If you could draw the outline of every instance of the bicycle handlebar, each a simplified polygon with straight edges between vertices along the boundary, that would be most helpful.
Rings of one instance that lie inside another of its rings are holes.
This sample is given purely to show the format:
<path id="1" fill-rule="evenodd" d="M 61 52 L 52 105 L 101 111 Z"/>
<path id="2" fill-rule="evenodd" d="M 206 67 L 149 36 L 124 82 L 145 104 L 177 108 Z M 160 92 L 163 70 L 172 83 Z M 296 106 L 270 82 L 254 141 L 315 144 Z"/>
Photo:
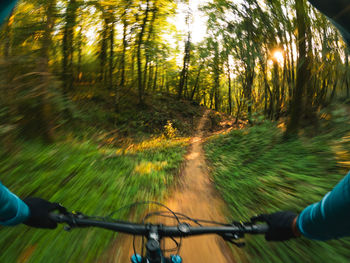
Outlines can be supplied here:
<path id="1" fill-rule="evenodd" d="M 139 224 L 127 222 L 108 222 L 83 218 L 79 218 L 79 216 L 72 214 L 68 215 L 51 213 L 50 218 L 57 223 L 66 223 L 72 227 L 98 227 L 111 230 L 118 232 L 135 235 L 147 236 L 155 226 L 160 236 L 165 237 L 182 237 L 206 234 L 216 234 L 221 235 L 230 234 L 234 235 L 255 234 L 265 234 L 268 230 L 268 225 L 264 224 L 257 224 L 259 225 L 250 224 L 246 225 L 242 224 L 238 226 L 233 225 L 231 226 L 222 226 L 218 227 L 212 226 L 203 226 L 193 227 L 186 223 L 181 223 L 177 226 L 166 226 L 161 224 L 157 225 L 149 224 Z"/>

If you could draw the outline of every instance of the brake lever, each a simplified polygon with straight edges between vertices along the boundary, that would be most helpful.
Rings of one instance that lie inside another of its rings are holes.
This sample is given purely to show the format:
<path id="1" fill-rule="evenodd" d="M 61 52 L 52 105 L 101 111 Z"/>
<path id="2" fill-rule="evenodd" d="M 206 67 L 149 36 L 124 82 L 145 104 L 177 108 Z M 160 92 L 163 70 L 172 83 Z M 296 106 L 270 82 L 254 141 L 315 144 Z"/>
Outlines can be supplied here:
<path id="1" fill-rule="evenodd" d="M 68 224 L 64 226 L 64 230 L 67 231 L 69 231 L 74 228 L 78 227 L 78 224 L 76 221 L 76 219 L 82 219 L 89 218 L 82 213 L 80 212 L 71 211 L 73 212 L 68 212 L 65 208 L 61 206 L 61 207 L 57 209 L 60 213 L 61 214 L 51 213 L 50 215 L 51 219 L 57 222 L 61 223 L 65 223 Z M 83 227 L 81 226 L 79 226 L 79 227 Z M 68 217 L 68 221 L 67 219 Z"/>
<path id="2" fill-rule="evenodd" d="M 240 248 L 244 247 L 246 244 L 245 242 L 236 242 L 231 239 L 225 239 L 224 237 L 224 240 L 234 245 L 235 245 Z"/>
<path id="3" fill-rule="evenodd" d="M 231 243 L 232 244 L 233 244 L 240 248 L 245 246 L 245 242 L 235 242 L 234 240 L 240 239 L 240 238 L 244 237 L 244 234 L 224 234 L 222 235 L 221 235 L 224 240 Z"/>
<path id="4" fill-rule="evenodd" d="M 226 233 L 221 235 L 226 241 L 226 239 L 229 240 L 236 240 L 244 237 L 244 234 L 243 233 L 239 234 Z"/>
<path id="5" fill-rule="evenodd" d="M 240 233 L 228 233 L 221 235 L 224 240 L 231 243 L 231 244 L 235 245 L 240 248 L 245 246 L 245 243 L 243 242 L 239 242 L 233 241 L 244 237 L 244 233 L 243 231 Z M 234 221 L 230 224 L 232 225 L 243 229 L 244 225 L 243 223 L 235 221 Z"/>
<path id="6" fill-rule="evenodd" d="M 69 231 L 74 228 L 78 227 L 78 224 L 76 221 L 76 219 L 84 219 L 88 218 L 87 216 L 80 212 L 73 211 L 70 213 L 66 214 L 66 216 L 70 217 L 71 221 L 72 222 L 66 223 L 69 224 L 65 226 L 64 229 L 64 230 Z M 79 227 L 83 227 L 81 226 L 79 226 Z"/>

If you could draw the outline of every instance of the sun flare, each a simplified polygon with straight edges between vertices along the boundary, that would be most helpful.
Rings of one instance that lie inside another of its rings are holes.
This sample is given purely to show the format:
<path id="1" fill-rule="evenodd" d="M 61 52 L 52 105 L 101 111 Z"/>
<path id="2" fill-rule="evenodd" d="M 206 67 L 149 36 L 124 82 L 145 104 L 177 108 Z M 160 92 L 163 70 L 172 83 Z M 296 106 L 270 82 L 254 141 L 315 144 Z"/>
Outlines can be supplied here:
<path id="1" fill-rule="evenodd" d="M 278 50 L 276 51 L 274 51 L 273 56 L 273 57 L 277 62 L 282 63 L 284 59 L 283 52 Z"/>

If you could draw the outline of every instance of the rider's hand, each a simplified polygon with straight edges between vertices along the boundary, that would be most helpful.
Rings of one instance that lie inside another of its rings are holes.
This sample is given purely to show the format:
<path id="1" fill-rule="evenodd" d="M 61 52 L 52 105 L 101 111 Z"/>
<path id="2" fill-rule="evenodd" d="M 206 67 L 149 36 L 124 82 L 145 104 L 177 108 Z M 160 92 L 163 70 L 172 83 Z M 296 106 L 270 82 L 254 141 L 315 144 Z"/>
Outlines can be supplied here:
<path id="1" fill-rule="evenodd" d="M 293 212 L 287 211 L 281 211 L 276 213 L 268 214 L 261 214 L 257 216 L 252 218 L 252 221 L 259 221 L 268 223 L 269 229 L 265 236 L 266 241 L 283 241 L 300 236 L 300 233 L 296 225 L 297 214 Z"/>
<path id="2" fill-rule="evenodd" d="M 30 213 L 29 218 L 24 222 L 23 223 L 27 225 L 32 227 L 53 229 L 57 227 L 57 223 L 53 221 L 49 218 L 49 214 L 54 211 L 56 210 L 60 210 L 61 206 L 57 203 L 52 203 L 40 198 L 36 198 L 30 197 L 23 200 L 27 205 L 29 207 Z"/>

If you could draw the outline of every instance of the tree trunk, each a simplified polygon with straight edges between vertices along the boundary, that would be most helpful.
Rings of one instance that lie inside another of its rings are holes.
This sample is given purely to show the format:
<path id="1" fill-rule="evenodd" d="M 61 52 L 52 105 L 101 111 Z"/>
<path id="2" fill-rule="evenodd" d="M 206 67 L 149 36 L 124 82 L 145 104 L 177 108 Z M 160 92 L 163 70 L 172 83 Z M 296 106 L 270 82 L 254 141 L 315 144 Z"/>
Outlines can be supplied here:
<path id="1" fill-rule="evenodd" d="M 237 110 L 235 124 L 237 124 L 239 119 L 240 114 L 242 105 L 242 103 L 236 96 L 236 100 Z"/>
<path id="2" fill-rule="evenodd" d="M 338 79 L 337 75 L 339 74 L 336 74 L 334 84 L 333 82 L 333 87 L 330 97 L 328 104 L 330 104 L 333 100 L 335 96 L 336 92 L 336 88 L 338 83 Z"/>
<path id="3" fill-rule="evenodd" d="M 106 65 L 107 57 L 108 39 L 108 28 L 109 30 L 108 23 L 108 22 L 105 18 L 104 23 L 104 25 L 102 33 L 101 47 L 99 56 L 100 62 L 100 69 L 99 82 L 106 84 Z"/>
<path id="4" fill-rule="evenodd" d="M 166 72 L 164 69 L 164 65 L 162 65 L 161 74 L 161 79 L 160 92 L 162 93 L 164 89 L 165 80 Z"/>
<path id="5" fill-rule="evenodd" d="M 145 86 L 145 90 L 150 90 L 148 89 L 153 88 L 151 86 L 153 78 L 154 66 L 155 65 L 150 65 L 149 69 L 147 70 L 149 71 L 147 83 L 146 81 Z"/>
<path id="6" fill-rule="evenodd" d="M 214 108 L 213 107 L 213 99 L 215 91 L 215 90 L 213 87 L 210 92 L 210 99 L 209 97 L 210 101 L 210 109 Z"/>
<path id="7" fill-rule="evenodd" d="M 250 66 L 247 68 L 245 82 L 244 86 L 245 96 L 247 100 L 248 106 L 247 105 L 248 113 L 248 117 L 249 121 L 251 121 L 252 111 L 252 88 L 254 77 L 254 67 L 251 68 Z"/>
<path id="8" fill-rule="evenodd" d="M 138 90 L 139 100 L 139 104 L 144 104 L 144 87 L 143 83 L 142 70 L 141 51 L 143 43 L 143 38 L 145 31 L 146 26 L 148 18 L 148 15 L 150 10 L 149 5 L 150 1 L 148 0 L 147 0 L 146 11 L 145 9 L 145 14 L 141 28 L 138 38 L 137 51 L 137 57 L 138 77 Z"/>
<path id="9" fill-rule="evenodd" d="M 110 31 L 109 40 L 110 44 L 109 65 L 109 85 L 108 85 L 110 90 L 114 89 L 113 88 L 113 80 L 114 62 L 114 25 L 115 25 L 114 21 L 112 21 L 110 27 Z"/>
<path id="10" fill-rule="evenodd" d="M 41 43 L 41 56 L 38 61 L 39 65 L 38 66 L 41 73 L 42 83 L 40 86 L 42 90 L 40 92 L 42 95 L 38 97 L 39 104 L 38 105 L 39 108 L 37 117 L 39 122 L 36 126 L 41 128 L 43 138 L 47 142 L 52 142 L 54 138 L 54 124 L 53 120 L 54 118 L 51 103 L 51 96 L 50 92 L 47 88 L 52 80 L 50 79 L 49 70 L 49 50 L 52 41 L 51 36 L 53 30 L 54 24 L 54 16 L 55 18 L 54 9 L 56 4 L 55 0 L 50 0 L 45 4 L 46 12 L 46 21 L 43 35 Z"/>
<path id="11" fill-rule="evenodd" d="M 219 112 L 220 104 L 220 62 L 219 49 L 219 45 L 217 42 L 213 42 L 214 48 L 214 59 L 213 63 L 214 79 L 215 105 L 215 110 Z"/>
<path id="12" fill-rule="evenodd" d="M 127 20 L 125 17 L 125 13 L 124 12 L 123 19 L 123 31 L 122 48 L 121 61 L 120 65 L 121 69 L 120 77 L 120 81 L 119 85 L 116 85 L 115 90 L 115 111 L 117 112 L 119 111 L 120 95 L 121 91 L 125 89 L 126 71 L 126 59 L 127 39 L 126 41 L 127 35 L 127 29 L 128 25 Z M 133 81 L 134 61 L 134 54 L 132 57 L 132 62 L 131 77 Z"/>
<path id="13" fill-rule="evenodd" d="M 178 90 L 178 94 L 177 98 L 180 99 L 181 99 L 183 91 L 188 73 L 188 68 L 190 61 L 190 57 L 191 43 L 190 41 L 191 37 L 190 33 L 188 33 L 188 37 L 185 46 L 185 53 L 183 63 L 183 67 L 180 76 L 180 80 Z"/>
<path id="14" fill-rule="evenodd" d="M 126 65 L 125 60 L 126 56 L 127 40 L 126 41 L 127 33 L 127 28 L 128 26 L 127 21 L 124 17 L 123 22 L 123 38 L 122 42 L 123 48 L 122 46 L 121 63 L 121 72 L 119 88 L 122 89 L 124 89 L 125 81 L 125 69 Z M 118 92 L 117 90 L 116 92 Z"/>
<path id="15" fill-rule="evenodd" d="M 281 103 L 280 98 L 280 92 L 279 73 L 279 69 L 278 62 L 275 60 L 274 59 L 273 66 L 273 79 L 275 98 L 275 103 L 276 107 L 275 110 L 275 114 L 274 119 L 277 120 L 279 119 Z"/>
<path id="16" fill-rule="evenodd" d="M 82 75 L 81 69 L 82 53 L 82 27 L 81 25 L 78 34 L 77 45 L 78 53 L 77 72 L 76 77 L 80 82 Z"/>
<path id="17" fill-rule="evenodd" d="M 228 114 L 231 115 L 232 113 L 232 100 L 231 83 L 231 78 L 230 74 L 231 72 L 229 62 L 227 59 L 228 75 L 227 74 L 228 79 L 228 103 L 229 105 L 228 110 L 229 108 Z"/>
<path id="18" fill-rule="evenodd" d="M 158 60 L 157 58 L 156 63 L 155 74 L 153 84 L 153 91 L 154 93 L 157 89 L 158 71 Z"/>
<path id="19" fill-rule="evenodd" d="M 190 99 L 192 102 L 196 91 L 198 88 L 199 83 L 200 75 L 203 65 L 203 63 L 201 63 L 199 67 L 198 72 L 196 78 L 194 87 L 191 93 Z"/>
<path id="20" fill-rule="evenodd" d="M 309 123 L 315 124 L 317 121 L 317 116 L 315 110 L 316 110 L 314 106 L 315 91 L 315 87 L 312 82 L 315 75 L 311 75 L 311 62 L 313 61 L 312 46 L 312 38 L 311 34 L 310 23 L 308 17 L 306 16 L 307 19 L 306 28 L 307 37 L 308 45 L 306 60 L 306 68 L 305 68 L 307 71 L 305 75 L 306 79 L 305 78 L 306 86 L 305 84 L 306 95 L 305 106 L 303 115 L 308 122 Z"/>
<path id="21" fill-rule="evenodd" d="M 74 28 L 76 24 L 76 15 L 77 5 L 76 0 L 70 0 L 68 4 L 65 16 L 65 21 L 63 39 L 62 52 L 63 56 L 62 67 L 62 75 L 64 88 L 64 92 L 67 94 L 72 89 L 74 80 L 73 73 L 73 61 L 74 47 L 73 43 L 74 33 Z"/>
<path id="22" fill-rule="evenodd" d="M 149 65 L 151 57 L 151 50 L 155 47 L 151 47 L 151 38 L 153 34 L 154 23 L 156 18 L 157 10 L 158 9 L 154 8 L 152 14 L 152 18 L 150 22 L 149 29 L 149 30 L 146 41 L 145 42 L 145 58 L 144 75 L 143 79 L 144 83 L 143 84 L 145 90 L 151 86 L 146 83 L 146 82 L 149 69 Z M 149 72 L 149 77 L 148 79 L 149 83 L 152 78 L 152 74 L 153 73 Z"/>
<path id="23" fill-rule="evenodd" d="M 302 102 L 302 98 L 305 87 L 307 75 L 307 71 L 308 67 L 306 57 L 306 38 L 305 17 L 304 0 L 295 0 L 295 4 L 297 20 L 298 37 L 297 35 L 299 56 L 297 63 L 297 75 L 295 91 L 293 93 L 293 97 L 291 105 L 291 115 L 287 127 L 285 135 L 287 138 L 294 135 L 297 135 L 299 128 L 301 115 L 303 112 Z"/>

